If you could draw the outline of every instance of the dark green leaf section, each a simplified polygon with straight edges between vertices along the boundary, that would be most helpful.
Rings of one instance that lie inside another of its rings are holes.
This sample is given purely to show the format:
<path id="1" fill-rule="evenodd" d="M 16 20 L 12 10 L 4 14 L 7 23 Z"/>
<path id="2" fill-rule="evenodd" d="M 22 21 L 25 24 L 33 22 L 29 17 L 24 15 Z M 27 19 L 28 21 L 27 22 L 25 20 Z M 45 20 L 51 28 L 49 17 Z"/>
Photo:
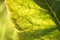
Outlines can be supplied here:
<path id="1" fill-rule="evenodd" d="M 53 20 L 54 20 L 58 27 L 59 29 L 60 27 L 60 15 L 59 17 L 60 11 L 60 1 L 56 0 L 34 0 L 35 3 L 39 6 L 45 9 L 49 10 L 49 14 L 51 15 Z"/>
<path id="2" fill-rule="evenodd" d="M 44 29 L 44 30 L 34 30 L 34 31 L 30 31 L 30 32 L 22 32 L 22 33 L 18 33 L 20 40 L 34 40 L 34 39 L 38 38 L 39 40 L 42 40 L 42 39 L 45 40 L 44 38 L 41 38 L 41 37 L 44 37 L 45 35 L 50 35 L 51 33 L 58 29 L 57 28 Z M 52 35 L 52 36 L 54 36 Z M 52 38 L 53 38 L 53 37 Z"/>

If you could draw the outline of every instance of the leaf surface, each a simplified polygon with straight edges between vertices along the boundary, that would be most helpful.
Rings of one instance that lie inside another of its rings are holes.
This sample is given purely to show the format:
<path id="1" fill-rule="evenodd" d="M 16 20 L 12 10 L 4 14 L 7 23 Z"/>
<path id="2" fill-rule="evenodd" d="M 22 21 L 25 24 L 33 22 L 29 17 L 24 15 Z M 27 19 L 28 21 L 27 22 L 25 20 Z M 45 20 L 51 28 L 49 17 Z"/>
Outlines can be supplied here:
<path id="1" fill-rule="evenodd" d="M 60 9 L 60 5 L 56 5 L 59 4 L 60 4 L 60 1 L 54 0 L 6 0 L 6 4 L 8 9 L 10 13 L 10 15 L 8 16 L 10 16 L 13 23 L 14 23 L 15 27 L 19 32 L 18 34 L 19 36 L 19 40 L 56 40 L 60 40 L 59 38 L 60 36 L 60 34 L 58 38 L 56 37 L 59 35 L 56 35 L 60 33 L 58 30 L 58 29 L 60 26 L 60 15 L 59 17 Z M 45 34 L 43 33 L 46 32 Z M 48 38 L 47 39 L 47 37 L 48 37 Z"/>

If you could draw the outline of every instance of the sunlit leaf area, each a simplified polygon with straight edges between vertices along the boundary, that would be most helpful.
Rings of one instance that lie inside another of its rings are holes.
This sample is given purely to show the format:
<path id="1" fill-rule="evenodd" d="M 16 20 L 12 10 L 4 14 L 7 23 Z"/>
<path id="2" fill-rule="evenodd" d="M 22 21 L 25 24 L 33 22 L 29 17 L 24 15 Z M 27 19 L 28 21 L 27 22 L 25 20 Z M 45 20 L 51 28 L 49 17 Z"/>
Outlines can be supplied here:
<path id="1" fill-rule="evenodd" d="M 0 0 L 0 40 L 60 40 L 60 0 Z"/>

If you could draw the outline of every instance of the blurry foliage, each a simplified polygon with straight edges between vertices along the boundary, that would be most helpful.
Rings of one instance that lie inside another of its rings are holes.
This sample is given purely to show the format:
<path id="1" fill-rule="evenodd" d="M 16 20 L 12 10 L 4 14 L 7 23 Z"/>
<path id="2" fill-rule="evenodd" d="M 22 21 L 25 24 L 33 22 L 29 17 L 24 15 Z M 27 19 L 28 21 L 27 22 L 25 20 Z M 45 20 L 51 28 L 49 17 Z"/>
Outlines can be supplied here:
<path id="1" fill-rule="evenodd" d="M 60 33 L 58 29 L 60 29 L 60 15 L 59 17 L 60 9 L 60 1 L 54 0 L 5 0 L 6 3 L 4 3 L 4 0 L 0 0 L 0 40 L 60 40 Z"/>

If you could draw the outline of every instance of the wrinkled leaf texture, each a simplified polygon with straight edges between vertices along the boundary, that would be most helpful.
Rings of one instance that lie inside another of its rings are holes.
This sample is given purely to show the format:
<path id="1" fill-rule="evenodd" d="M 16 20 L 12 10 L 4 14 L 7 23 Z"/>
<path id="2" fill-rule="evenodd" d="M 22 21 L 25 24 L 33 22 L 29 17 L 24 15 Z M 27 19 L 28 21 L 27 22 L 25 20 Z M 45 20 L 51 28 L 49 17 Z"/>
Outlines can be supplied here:
<path id="1" fill-rule="evenodd" d="M 2 29 L 2 33 L 0 30 L 0 35 L 1 35 L 0 38 L 2 40 L 60 40 L 60 32 L 58 30 L 60 27 L 60 15 L 59 17 L 60 9 L 60 1 L 58 0 L 6 0 L 6 5 L 5 5 L 3 1 L 1 0 L 0 3 L 1 1 L 0 8 L 2 8 L 1 10 L 2 10 L 0 13 L 1 16 L 0 17 L 1 21 L 0 19 L 0 23 L 1 27 L 0 25 L 1 29 L 0 29 L 1 31 Z M 18 33 L 15 31 L 13 26 L 12 25 L 12 21 L 14 24 L 16 29 L 20 31 Z M 12 13 L 9 15 L 10 17 L 7 17 L 9 16 L 6 14 L 10 14 L 6 12 L 6 9 L 8 6 L 8 10 Z M 1 7 L 1 3 L 2 4 L 4 8 L 3 8 Z M 27 29 L 29 31 L 24 31 Z M 4 14 L 3 12 L 4 10 Z M 8 18 L 10 18 L 11 17 L 11 19 Z M 30 25 L 31 24 L 33 25 Z M 17 38 L 18 36 L 18 39 Z M 7 7 L 6 6 L 7 5 Z"/>

